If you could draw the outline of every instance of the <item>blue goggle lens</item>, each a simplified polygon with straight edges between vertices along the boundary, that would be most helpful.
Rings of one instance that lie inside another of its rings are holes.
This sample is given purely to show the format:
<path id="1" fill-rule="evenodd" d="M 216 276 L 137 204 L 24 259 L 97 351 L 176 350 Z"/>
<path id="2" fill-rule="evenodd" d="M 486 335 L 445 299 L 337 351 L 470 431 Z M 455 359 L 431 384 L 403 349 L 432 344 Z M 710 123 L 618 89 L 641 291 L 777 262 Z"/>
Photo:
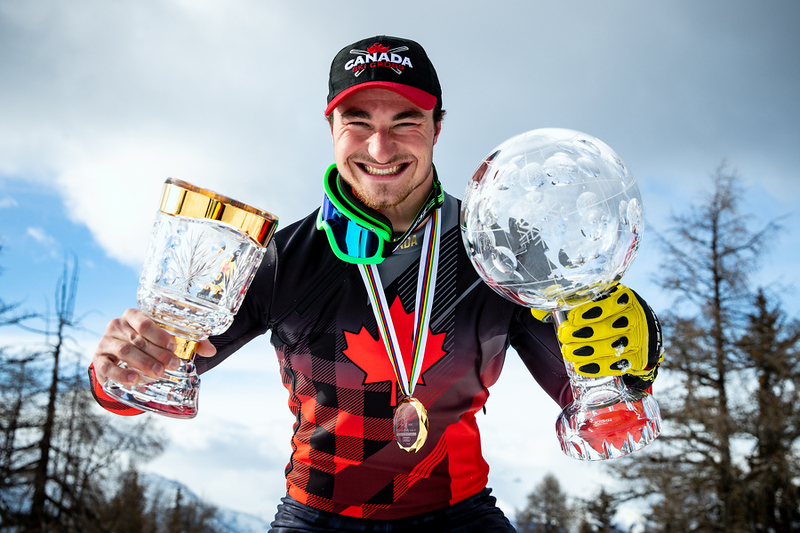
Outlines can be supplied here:
<path id="1" fill-rule="evenodd" d="M 339 258 L 349 262 L 362 264 L 377 263 L 382 260 L 383 240 L 373 231 L 358 224 L 344 215 L 325 195 L 318 219 L 318 226 L 324 228 L 329 237 L 329 241 L 335 244 L 334 251 Z"/>

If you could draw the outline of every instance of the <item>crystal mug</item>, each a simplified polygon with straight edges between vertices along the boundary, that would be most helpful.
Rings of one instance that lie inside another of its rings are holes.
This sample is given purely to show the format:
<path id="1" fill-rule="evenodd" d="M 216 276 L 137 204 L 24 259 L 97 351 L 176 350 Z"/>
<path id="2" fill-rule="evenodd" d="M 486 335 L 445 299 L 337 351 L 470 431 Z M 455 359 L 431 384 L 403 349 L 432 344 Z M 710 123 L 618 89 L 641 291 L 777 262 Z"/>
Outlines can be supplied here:
<path id="1" fill-rule="evenodd" d="M 198 342 L 228 329 L 243 300 L 277 226 L 278 218 L 267 212 L 180 180 L 169 178 L 165 182 L 140 277 L 137 298 L 138 307 L 162 328 L 174 335 L 177 345 L 175 353 L 181 364 L 176 370 L 166 370 L 163 377 L 158 378 L 139 372 L 140 376 L 136 385 L 125 385 L 109 379 L 104 385 L 105 392 L 126 405 L 174 418 L 194 418 L 198 411 L 199 380 L 194 361 L 194 350 Z M 120 366 L 127 368 L 127 363 L 119 362 Z"/>

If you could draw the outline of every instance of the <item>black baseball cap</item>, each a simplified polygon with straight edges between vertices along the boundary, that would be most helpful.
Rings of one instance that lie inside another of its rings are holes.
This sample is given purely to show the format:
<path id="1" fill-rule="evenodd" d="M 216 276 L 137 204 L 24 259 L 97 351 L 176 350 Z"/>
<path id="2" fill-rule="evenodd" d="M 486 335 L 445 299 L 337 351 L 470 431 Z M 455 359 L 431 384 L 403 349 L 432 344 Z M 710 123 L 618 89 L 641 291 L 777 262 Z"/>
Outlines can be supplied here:
<path id="1" fill-rule="evenodd" d="M 442 103 L 441 87 L 435 69 L 421 45 L 409 39 L 386 36 L 376 36 L 358 41 L 343 48 L 332 61 L 329 79 L 329 90 L 325 115 L 328 116 L 343 99 L 360 90 L 372 87 L 379 87 L 393 91 L 403 96 L 422 109 L 429 110 Z"/>

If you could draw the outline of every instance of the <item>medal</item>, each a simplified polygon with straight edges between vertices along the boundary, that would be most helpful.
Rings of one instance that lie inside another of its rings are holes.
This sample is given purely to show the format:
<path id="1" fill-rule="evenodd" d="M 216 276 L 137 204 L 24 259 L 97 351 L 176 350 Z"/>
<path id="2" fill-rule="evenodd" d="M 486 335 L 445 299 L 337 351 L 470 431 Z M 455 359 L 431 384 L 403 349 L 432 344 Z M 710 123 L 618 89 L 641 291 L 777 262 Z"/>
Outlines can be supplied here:
<path id="1" fill-rule="evenodd" d="M 424 444 L 427 438 L 428 430 L 428 422 L 427 411 L 421 402 L 415 398 L 411 397 L 406 397 L 398 403 L 394 413 L 393 426 L 395 438 L 401 448 L 407 452 L 413 453 L 420 449 Z"/>
<path id="2" fill-rule="evenodd" d="M 358 265 L 370 299 L 379 330 L 399 385 L 405 397 L 399 402 L 394 412 L 393 425 L 395 437 L 400 448 L 411 453 L 418 451 L 425 443 L 428 433 L 428 418 L 426 409 L 421 402 L 412 396 L 416 384 L 420 377 L 428 335 L 438 264 L 440 232 L 440 209 L 436 209 L 426 224 L 424 240 L 421 253 L 416 300 L 414 330 L 412 345 L 411 380 L 407 375 L 405 365 L 376 264 Z"/>

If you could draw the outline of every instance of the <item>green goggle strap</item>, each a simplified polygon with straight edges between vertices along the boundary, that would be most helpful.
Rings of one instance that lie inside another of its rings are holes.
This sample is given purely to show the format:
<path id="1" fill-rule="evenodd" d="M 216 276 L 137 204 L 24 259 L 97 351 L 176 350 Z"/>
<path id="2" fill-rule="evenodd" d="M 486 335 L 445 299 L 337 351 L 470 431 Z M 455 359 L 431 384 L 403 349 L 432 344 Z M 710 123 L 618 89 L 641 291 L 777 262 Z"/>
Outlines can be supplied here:
<path id="1" fill-rule="evenodd" d="M 418 213 L 414 223 L 399 238 L 394 239 L 393 229 L 390 222 L 378 212 L 370 213 L 367 207 L 362 205 L 342 188 L 343 180 L 339 180 L 339 174 L 335 164 L 328 166 L 323 182 L 326 194 L 330 202 L 343 214 L 352 221 L 364 228 L 373 231 L 383 241 L 380 246 L 379 256 L 386 256 L 399 247 L 416 226 L 435 209 L 444 204 L 444 193 L 435 166 L 433 168 L 433 189 Z M 332 239 L 331 229 L 322 223 L 321 216 L 318 215 L 317 227 L 324 228 Z M 345 256 L 334 246 L 334 253 L 341 259 L 352 262 L 352 258 Z M 358 260 L 357 262 L 365 264 L 381 262 L 382 257 L 369 260 Z"/>
<path id="2" fill-rule="evenodd" d="M 353 201 L 349 199 L 347 194 L 343 191 L 342 186 L 343 181 L 339 179 L 338 171 L 335 164 L 331 164 L 328 168 L 325 175 L 324 186 L 326 194 L 333 205 L 343 214 L 353 221 L 365 228 L 373 231 L 385 241 L 391 242 L 393 234 L 393 229 L 388 221 L 383 221 L 362 209 Z"/>

